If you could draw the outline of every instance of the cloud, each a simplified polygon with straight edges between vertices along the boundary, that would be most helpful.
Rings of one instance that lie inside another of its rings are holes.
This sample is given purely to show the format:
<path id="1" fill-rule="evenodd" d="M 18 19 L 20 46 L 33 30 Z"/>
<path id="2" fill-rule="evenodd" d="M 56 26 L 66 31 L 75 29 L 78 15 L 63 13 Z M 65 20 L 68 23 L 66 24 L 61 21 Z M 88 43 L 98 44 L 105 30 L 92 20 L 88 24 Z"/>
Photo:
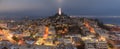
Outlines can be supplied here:
<path id="1" fill-rule="evenodd" d="M 27 11 L 32 10 L 39 10 L 48 9 L 52 7 L 53 7 L 53 2 L 52 4 L 50 3 L 46 0 L 2 0 L 2 2 L 0 4 L 0 12 L 5 12 L 18 11 L 22 11 L 29 10 Z"/>

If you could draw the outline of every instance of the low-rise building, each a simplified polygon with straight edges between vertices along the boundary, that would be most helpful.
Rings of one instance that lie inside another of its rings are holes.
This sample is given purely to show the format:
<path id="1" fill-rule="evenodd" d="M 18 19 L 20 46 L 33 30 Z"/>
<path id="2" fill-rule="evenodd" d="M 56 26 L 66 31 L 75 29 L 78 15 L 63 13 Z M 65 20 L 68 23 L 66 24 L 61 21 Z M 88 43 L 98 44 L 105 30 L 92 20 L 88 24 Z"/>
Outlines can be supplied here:
<path id="1" fill-rule="evenodd" d="M 108 45 L 106 41 L 100 41 L 96 39 L 92 40 L 86 40 L 85 43 L 85 49 L 108 49 Z"/>

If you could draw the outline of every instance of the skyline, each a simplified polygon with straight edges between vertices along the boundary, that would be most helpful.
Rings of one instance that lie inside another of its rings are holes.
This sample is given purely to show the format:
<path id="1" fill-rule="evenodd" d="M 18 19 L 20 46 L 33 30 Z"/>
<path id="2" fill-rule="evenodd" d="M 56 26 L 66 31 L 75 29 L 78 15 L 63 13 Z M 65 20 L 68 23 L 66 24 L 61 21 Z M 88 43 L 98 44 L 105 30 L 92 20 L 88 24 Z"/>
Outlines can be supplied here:
<path id="1" fill-rule="evenodd" d="M 28 0 L 30 1 L 26 0 L 1 0 L 0 3 L 0 16 L 49 16 L 56 13 L 58 9 L 58 2 L 55 2 L 58 0 Z M 70 0 L 64 0 L 62 3 L 62 10 L 65 14 L 72 15 L 86 15 L 90 16 L 88 15 L 93 16 L 120 16 L 120 6 L 119 4 L 120 0 L 74 0 L 76 1 Z"/>
<path id="2" fill-rule="evenodd" d="M 0 49 L 120 49 L 120 0 L 0 0 Z"/>

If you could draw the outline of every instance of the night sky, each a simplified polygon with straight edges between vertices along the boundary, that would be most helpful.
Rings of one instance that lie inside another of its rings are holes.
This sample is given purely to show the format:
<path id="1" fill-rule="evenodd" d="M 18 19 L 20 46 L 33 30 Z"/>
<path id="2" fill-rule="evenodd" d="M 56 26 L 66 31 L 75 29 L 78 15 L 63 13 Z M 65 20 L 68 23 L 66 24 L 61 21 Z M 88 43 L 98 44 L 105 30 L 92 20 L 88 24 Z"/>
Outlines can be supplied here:
<path id="1" fill-rule="evenodd" d="M 0 0 L 0 16 L 49 16 L 55 14 L 57 11 L 58 5 L 59 5 L 57 1 L 58 0 Z M 120 0 L 63 0 L 62 3 L 62 8 L 63 12 L 69 15 L 86 15 L 101 16 L 120 16 Z"/>

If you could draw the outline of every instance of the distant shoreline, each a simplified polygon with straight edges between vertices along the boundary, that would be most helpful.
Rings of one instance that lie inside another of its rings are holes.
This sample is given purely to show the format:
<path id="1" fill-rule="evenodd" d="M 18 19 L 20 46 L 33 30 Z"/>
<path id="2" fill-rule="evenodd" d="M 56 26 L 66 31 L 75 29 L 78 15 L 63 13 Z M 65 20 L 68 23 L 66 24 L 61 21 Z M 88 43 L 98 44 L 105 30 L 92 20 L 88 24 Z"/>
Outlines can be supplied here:
<path id="1" fill-rule="evenodd" d="M 109 24 L 120 25 L 120 17 L 115 16 L 111 17 L 103 17 L 91 16 L 77 16 L 78 17 L 84 17 L 96 19 L 97 17 L 97 19 L 105 24 Z M 0 19 L 1 20 L 19 20 L 17 21 L 25 19 L 25 17 L 12 18 L 8 17 L 10 18 L 6 18 Z M 34 19 L 40 19 L 40 17 L 36 18 L 38 17 L 34 17 L 31 16 L 27 18 L 31 20 Z M 73 17 L 74 17 L 74 16 L 73 15 Z M 41 18 L 42 18 L 42 17 L 41 16 Z M 75 17 L 76 17 L 76 16 L 75 16 Z"/>

